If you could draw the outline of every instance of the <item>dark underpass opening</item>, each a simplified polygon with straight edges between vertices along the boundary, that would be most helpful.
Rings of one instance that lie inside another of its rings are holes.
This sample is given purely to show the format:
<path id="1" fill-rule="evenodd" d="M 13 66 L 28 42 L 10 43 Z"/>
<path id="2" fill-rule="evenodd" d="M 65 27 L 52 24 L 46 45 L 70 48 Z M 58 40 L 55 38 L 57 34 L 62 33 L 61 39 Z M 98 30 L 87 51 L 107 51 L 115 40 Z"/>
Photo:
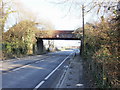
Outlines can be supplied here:
<path id="1" fill-rule="evenodd" d="M 36 49 L 33 51 L 37 54 L 42 54 L 48 52 L 60 51 L 72 49 L 80 49 L 81 43 L 81 39 L 77 37 L 75 33 L 74 34 L 74 30 L 56 30 L 54 31 L 53 31 L 51 35 L 47 35 L 39 36 L 39 34 L 37 34 L 36 38 L 37 40 L 36 45 L 34 49 Z M 43 31 L 47 33 L 47 32 L 51 32 L 49 30 L 47 31 Z"/>
<path id="2" fill-rule="evenodd" d="M 81 42 L 80 40 L 71 40 L 70 39 L 68 40 L 69 39 L 65 40 L 57 39 L 59 40 L 55 39 L 56 40 L 52 39 L 37 39 L 36 48 L 36 52 L 37 54 L 41 54 L 49 52 L 61 51 L 73 49 L 77 49 L 80 50 Z"/>

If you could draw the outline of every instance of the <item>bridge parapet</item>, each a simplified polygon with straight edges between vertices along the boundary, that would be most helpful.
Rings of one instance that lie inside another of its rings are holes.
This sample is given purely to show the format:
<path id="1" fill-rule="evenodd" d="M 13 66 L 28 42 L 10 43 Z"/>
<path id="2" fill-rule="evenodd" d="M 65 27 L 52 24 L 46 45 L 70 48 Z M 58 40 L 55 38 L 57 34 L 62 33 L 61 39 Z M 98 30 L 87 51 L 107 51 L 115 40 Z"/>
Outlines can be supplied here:
<path id="1" fill-rule="evenodd" d="M 64 31 L 66 30 L 56 30 L 54 31 L 50 34 L 43 35 L 39 35 L 35 36 L 38 38 L 45 39 L 58 39 L 63 40 L 61 39 L 68 40 L 80 40 L 80 38 L 76 37 L 76 33 L 75 35 L 74 30 L 69 31 L 71 30 L 67 31 L 69 30 Z M 42 31 L 45 32 L 50 32 L 48 31 Z"/>

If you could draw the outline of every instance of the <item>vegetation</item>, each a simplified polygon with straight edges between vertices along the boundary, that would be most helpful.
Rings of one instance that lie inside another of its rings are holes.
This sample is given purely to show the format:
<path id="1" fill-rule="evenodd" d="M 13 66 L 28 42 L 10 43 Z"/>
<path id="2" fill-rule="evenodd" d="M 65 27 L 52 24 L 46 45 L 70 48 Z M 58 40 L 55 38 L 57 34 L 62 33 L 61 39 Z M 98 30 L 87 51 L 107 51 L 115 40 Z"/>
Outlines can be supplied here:
<path id="1" fill-rule="evenodd" d="M 12 10 L 12 6 L 9 6 L 9 4 L 11 2 L 11 0 L 9 1 L 0 0 L 0 60 L 2 58 L 2 38 L 3 38 L 4 28 L 5 28 L 5 25 L 8 18 L 8 17 L 11 13 L 15 13 L 16 11 Z M 8 6 L 9 6 L 9 7 Z"/>
<path id="2" fill-rule="evenodd" d="M 34 54 L 34 49 L 33 51 L 34 45 L 35 45 L 37 40 L 36 37 L 38 38 L 47 37 L 51 37 L 53 33 L 53 30 L 47 31 L 39 30 L 36 26 L 36 25 L 40 24 L 35 22 L 35 21 L 26 20 L 22 20 L 24 21 L 21 21 L 17 24 L 12 27 L 6 32 L 4 32 L 3 37 L 3 53 L 4 57 L 10 57 L 8 58 L 15 57 L 19 57 L 24 55 L 33 54 Z"/>
<path id="3" fill-rule="evenodd" d="M 92 24 L 88 23 L 85 25 L 85 29 L 84 56 L 86 66 L 88 66 L 89 72 L 91 71 L 94 76 L 96 82 L 98 87 L 120 87 L 120 68 L 119 70 L 120 62 L 119 60 L 120 56 L 119 48 L 120 32 L 120 13 L 114 10 L 111 12 L 113 12 L 112 15 L 107 18 L 104 18 L 102 15 L 100 22 L 96 22 Z M 7 21 L 9 14 L 16 12 L 17 11 L 12 10 L 12 9 L 8 3 L 4 2 L 2 1 L 4 0 L 0 0 L 0 4 L 2 3 L 1 7 L 0 8 L 0 33 L 2 33 L 2 35 L 0 35 L 0 39 L 3 38 L 3 40 L 4 41 L 0 42 L 0 48 L 2 45 L 3 54 L 5 58 L 10 57 L 17 57 L 29 54 L 33 54 L 33 47 L 36 42 L 36 37 L 44 37 L 42 36 L 48 37 L 52 37 L 52 36 L 54 33 L 51 28 L 51 24 L 50 27 L 51 31 L 44 31 L 40 30 L 35 26 L 43 23 L 36 23 L 36 21 L 29 19 L 23 19 L 21 20 L 10 28 L 9 29 L 7 32 L 4 31 L 5 25 Z M 103 6 L 103 2 L 100 3 L 92 3 L 91 6 L 90 10 L 87 10 L 87 12 L 89 12 L 95 7 L 99 8 L 98 9 L 97 12 L 100 12 L 100 9 L 104 10 L 101 7 Z M 77 36 L 82 38 L 82 33 L 81 28 L 80 28 L 76 30 Z M 67 2 L 73 3 L 73 0 L 65 0 L 65 4 Z M 108 7 L 107 5 L 107 9 L 110 9 L 109 5 Z M 45 26 L 47 27 L 48 30 L 49 28 L 49 26 Z M 76 2 L 78 6 L 80 4 Z M 6 6 L 7 4 L 7 8 Z M 1 51 L 1 47 L 0 49 Z"/>
<path id="4" fill-rule="evenodd" d="M 90 0 L 90 3 L 89 0 L 82 3 L 81 4 L 82 0 L 64 0 L 62 1 L 58 1 L 57 4 L 61 4 L 66 5 L 63 7 L 68 7 L 69 12 L 72 11 L 73 8 L 77 9 L 77 7 L 81 7 L 83 4 L 85 14 L 93 13 L 102 16 L 100 21 L 92 24 L 87 23 L 85 26 L 85 36 L 84 41 L 85 39 L 84 46 L 84 53 L 83 57 L 85 62 L 85 65 L 88 70 L 86 71 L 91 72 L 94 77 L 98 88 L 99 87 L 101 88 L 110 87 L 116 88 L 120 87 L 120 72 L 119 68 L 120 64 L 119 57 L 120 52 L 119 51 L 120 25 L 120 1 L 118 0 L 105 0 L 101 1 L 97 0 Z M 77 35 L 77 37 L 82 38 L 83 36 L 82 28 L 78 28 L 75 32 Z M 118 3 L 117 10 L 116 9 L 116 3 Z M 93 16 L 92 18 L 94 18 Z M 107 16 L 107 20 L 106 18 Z"/>
<path id="5" fill-rule="evenodd" d="M 120 68 L 119 70 L 120 62 L 119 60 L 120 56 L 119 48 L 120 32 L 120 15 L 116 13 L 117 14 L 113 16 L 106 19 L 102 16 L 100 22 L 96 22 L 93 24 L 89 24 L 88 22 L 85 26 L 85 31 L 84 54 L 83 58 L 84 58 L 86 63 L 85 63 L 89 70 L 89 72 L 91 71 L 94 76 L 96 82 L 98 87 L 102 88 L 111 87 L 116 88 L 120 87 Z M 77 32 L 77 36 L 82 37 L 81 35 L 82 29 L 77 29 L 76 32 Z"/>
<path id="6" fill-rule="evenodd" d="M 6 0 L 0 0 L 1 7 L 0 8 L 0 35 L 1 39 L 0 49 L 0 54 L 1 52 L 3 56 L 0 57 L 0 58 L 4 59 L 8 58 L 12 58 L 19 57 L 27 55 L 34 54 L 34 49 L 36 45 L 35 45 L 37 40 L 36 37 L 42 38 L 43 37 L 52 37 L 52 36 L 54 33 L 53 28 L 51 24 L 47 22 L 48 23 L 44 22 L 36 21 L 33 14 L 26 14 L 26 12 L 19 9 L 21 9 L 18 4 L 18 11 L 16 7 L 16 6 L 11 3 L 13 2 L 9 2 Z M 6 24 L 7 24 L 7 20 L 10 19 L 9 15 L 15 15 L 12 13 L 18 14 L 19 17 L 15 17 L 13 18 L 17 18 L 16 23 L 5 32 Z M 44 30 L 46 29 L 50 31 L 44 31 L 40 29 L 39 30 L 38 26 L 43 26 L 44 28 Z M 29 15 L 28 17 L 25 15 Z"/>
<path id="7" fill-rule="evenodd" d="M 23 20 L 25 21 L 22 21 L 15 25 L 6 32 L 3 34 L 3 38 L 4 44 L 3 50 L 5 57 L 9 57 L 18 56 L 22 54 L 24 55 L 27 54 L 32 54 L 32 47 L 34 46 L 32 46 L 35 42 L 35 33 L 37 30 L 36 26 L 35 28 L 36 23 L 33 22 L 28 20 Z"/>

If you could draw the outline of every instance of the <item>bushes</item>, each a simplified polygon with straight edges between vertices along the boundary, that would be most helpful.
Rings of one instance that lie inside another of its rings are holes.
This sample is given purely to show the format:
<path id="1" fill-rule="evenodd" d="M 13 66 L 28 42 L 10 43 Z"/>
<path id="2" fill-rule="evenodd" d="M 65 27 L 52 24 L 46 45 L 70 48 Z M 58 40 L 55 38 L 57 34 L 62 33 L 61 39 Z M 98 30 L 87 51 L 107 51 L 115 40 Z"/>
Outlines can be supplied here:
<path id="1" fill-rule="evenodd" d="M 25 43 L 20 41 L 18 42 L 4 42 L 3 47 L 3 54 L 5 58 L 9 58 L 20 57 L 22 55 L 26 55 L 27 53 L 27 47 Z"/>
<path id="2" fill-rule="evenodd" d="M 120 29 L 120 18 L 116 17 L 117 18 L 113 19 L 112 18 L 108 20 L 108 19 L 105 20 L 95 24 L 96 28 L 90 28 L 93 26 L 85 27 L 85 41 L 84 58 L 88 61 L 85 61 L 90 63 L 87 63 L 89 67 L 89 70 L 92 71 L 93 74 L 95 78 L 96 82 L 99 88 L 100 87 L 118 87 L 120 86 L 119 82 L 120 84 L 119 76 L 120 72 L 119 67 L 120 63 L 119 58 L 120 53 L 119 51 L 119 47 Z"/>
<path id="3" fill-rule="evenodd" d="M 6 32 L 3 33 L 3 47 L 4 45 L 3 49 L 3 53 L 6 58 L 9 57 L 7 58 L 15 57 L 19 57 L 23 55 L 29 54 L 33 54 L 33 43 L 34 45 L 36 41 L 35 34 L 38 29 L 35 27 L 36 23 L 32 21 L 28 20 L 24 20 L 22 21 L 21 21 L 17 24 L 12 27 Z"/>

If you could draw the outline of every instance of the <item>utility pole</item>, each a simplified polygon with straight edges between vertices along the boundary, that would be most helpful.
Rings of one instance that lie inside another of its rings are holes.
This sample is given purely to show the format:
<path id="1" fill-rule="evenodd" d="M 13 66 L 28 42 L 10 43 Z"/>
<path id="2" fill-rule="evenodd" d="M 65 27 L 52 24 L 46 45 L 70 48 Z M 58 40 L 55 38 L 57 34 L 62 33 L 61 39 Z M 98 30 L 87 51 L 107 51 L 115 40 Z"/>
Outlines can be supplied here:
<path id="1" fill-rule="evenodd" d="M 84 51 L 84 33 L 85 35 L 84 26 L 84 5 L 82 5 L 82 21 L 83 33 L 81 45 L 81 51 L 80 53 L 83 57 Z"/>
<path id="2" fill-rule="evenodd" d="M 84 53 L 84 37 L 85 33 L 84 26 L 84 5 L 82 5 L 82 12 L 83 24 L 83 45 L 82 56 Z"/>

